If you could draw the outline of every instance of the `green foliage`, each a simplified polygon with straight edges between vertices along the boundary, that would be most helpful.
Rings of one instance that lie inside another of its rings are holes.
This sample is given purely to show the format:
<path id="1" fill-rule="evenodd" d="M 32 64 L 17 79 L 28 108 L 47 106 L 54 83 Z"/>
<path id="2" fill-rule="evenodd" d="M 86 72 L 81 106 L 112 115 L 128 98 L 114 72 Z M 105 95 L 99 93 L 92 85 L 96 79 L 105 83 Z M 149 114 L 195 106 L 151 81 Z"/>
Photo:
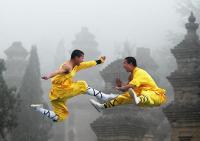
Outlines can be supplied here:
<path id="1" fill-rule="evenodd" d="M 2 72 L 6 70 L 4 60 L 0 59 L 0 114 L 1 115 L 0 122 L 0 140 L 7 140 L 7 136 L 9 132 L 10 133 L 12 129 L 16 127 L 17 123 L 16 113 L 18 108 L 17 100 L 18 98 L 15 93 L 15 88 L 9 89 L 8 88 L 3 78 Z"/>
<path id="2" fill-rule="evenodd" d="M 13 133 L 12 140 L 15 141 L 47 141 L 50 137 L 52 122 L 46 118 L 32 109 L 30 107 L 31 104 L 35 103 L 39 103 L 47 105 L 43 99 L 42 97 L 43 95 L 40 78 L 40 72 L 39 61 L 36 47 L 32 47 L 31 53 L 30 54 L 29 63 L 26 70 L 22 83 L 21 87 L 19 91 L 19 95 L 21 100 L 20 107 L 21 111 L 17 113 L 18 121 L 18 126 L 14 132 Z"/>

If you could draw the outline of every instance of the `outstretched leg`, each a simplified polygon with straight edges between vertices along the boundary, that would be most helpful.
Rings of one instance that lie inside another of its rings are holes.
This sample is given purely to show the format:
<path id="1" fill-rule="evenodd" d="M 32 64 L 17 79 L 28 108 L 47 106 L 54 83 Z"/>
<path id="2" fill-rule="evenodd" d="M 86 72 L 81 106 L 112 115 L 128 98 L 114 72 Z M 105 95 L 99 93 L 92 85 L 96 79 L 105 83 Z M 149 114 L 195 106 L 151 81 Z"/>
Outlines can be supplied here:
<path id="1" fill-rule="evenodd" d="M 54 121 L 57 121 L 58 119 L 58 117 L 55 112 L 45 109 L 44 109 L 42 104 L 31 104 L 33 105 L 29 105 L 37 111 L 41 113 L 47 117 Z"/>
<path id="2" fill-rule="evenodd" d="M 129 104 L 134 103 L 136 105 L 144 107 L 149 107 L 160 106 L 160 105 L 165 103 L 166 101 L 166 97 L 164 92 L 162 93 L 157 93 L 154 91 L 143 91 L 140 96 L 137 96 L 133 89 L 129 89 L 129 92 L 126 93 L 118 96 L 118 97 L 110 101 L 106 102 L 103 104 L 101 104 L 93 100 L 90 100 L 91 103 L 99 112 L 103 110 L 104 109 L 108 108 L 112 108 L 112 107 L 125 104 Z"/>
<path id="3" fill-rule="evenodd" d="M 69 113 L 67 108 L 65 104 L 66 100 L 64 99 L 55 99 L 57 100 L 52 100 L 51 102 L 53 109 L 53 111 L 48 110 L 43 108 L 44 107 L 40 104 L 32 104 L 31 107 L 35 109 L 37 111 L 41 113 L 45 116 L 49 118 L 53 121 L 55 122 L 57 121 L 61 121 L 65 120 Z"/>
<path id="4" fill-rule="evenodd" d="M 69 97 L 75 96 L 82 94 L 86 94 L 88 95 L 97 97 L 98 99 L 104 101 L 104 102 L 107 101 L 111 100 L 117 97 L 119 95 L 113 94 L 106 94 L 93 88 L 89 87 L 87 83 L 86 82 L 86 81 L 79 80 L 79 81 L 73 83 L 72 88 L 73 86 L 73 91 L 71 91 L 71 95 L 73 95 L 71 96 L 70 95 L 68 92 L 67 94 Z"/>
<path id="5" fill-rule="evenodd" d="M 128 92 L 127 92 L 123 94 L 118 96 L 114 99 L 109 101 L 102 104 L 101 104 L 96 101 L 91 99 L 90 101 L 91 103 L 99 112 L 102 111 L 102 110 L 107 108 L 111 108 L 115 106 L 126 104 L 131 104 L 132 102 L 132 98 Z"/>
<path id="6" fill-rule="evenodd" d="M 106 94 L 93 88 L 89 87 L 88 86 L 86 94 L 97 97 L 99 100 L 105 101 L 109 101 L 117 97 L 119 95 L 115 94 Z"/>

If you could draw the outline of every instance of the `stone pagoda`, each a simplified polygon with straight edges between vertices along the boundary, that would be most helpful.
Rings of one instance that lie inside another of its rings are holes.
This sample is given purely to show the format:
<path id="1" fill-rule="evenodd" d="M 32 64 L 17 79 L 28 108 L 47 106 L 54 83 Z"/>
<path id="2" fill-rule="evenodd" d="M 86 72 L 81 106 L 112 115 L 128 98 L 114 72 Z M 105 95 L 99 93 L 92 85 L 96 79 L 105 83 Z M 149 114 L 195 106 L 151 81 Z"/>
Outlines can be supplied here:
<path id="1" fill-rule="evenodd" d="M 72 47 L 72 51 L 74 49 L 79 49 L 83 51 L 84 51 L 86 58 L 86 59 L 91 60 L 99 56 L 100 54 L 100 53 L 97 48 L 98 46 L 98 44 L 96 40 L 95 41 L 95 36 L 91 33 L 89 31 L 87 27 L 82 27 L 81 31 L 80 32 L 76 34 L 75 39 L 72 43 L 73 49 Z"/>
<path id="2" fill-rule="evenodd" d="M 90 141 L 96 140 L 96 137 L 91 129 L 89 125 L 98 115 L 98 114 L 92 106 L 88 104 L 88 99 L 92 97 L 81 95 L 68 100 L 68 108 L 70 112 L 70 115 L 67 121 L 66 126 L 65 132 L 67 136 L 66 141 L 81 140 L 88 140 L 86 141 L 92 140 Z M 78 32 L 75 36 L 74 42 L 73 40 L 72 43 L 72 47 L 70 53 L 75 49 L 79 49 L 83 51 L 85 55 L 85 59 L 83 60 L 93 60 L 98 59 L 99 55 L 100 57 L 100 53 L 98 50 L 98 44 L 93 33 L 90 32 L 87 27 L 83 27 L 80 32 Z M 96 66 L 91 69 L 82 70 L 76 75 L 75 80 L 85 80 L 88 84 L 89 85 L 94 88 L 99 89 L 103 86 L 103 81 L 99 73 L 101 65 L 97 66 Z M 81 121 L 80 119 L 81 116 Z M 90 136 L 85 136 L 88 135 Z"/>
<path id="3" fill-rule="evenodd" d="M 180 43 L 173 49 L 171 51 L 175 57 L 177 62 L 177 66 L 178 66 L 177 70 L 172 73 L 168 78 L 174 89 L 175 97 L 174 95 L 174 100 L 169 106 L 164 109 L 164 111 L 171 125 L 171 141 L 200 141 L 200 42 L 199 37 L 196 32 L 199 26 L 199 24 L 195 22 L 196 18 L 194 16 L 192 12 L 188 20 L 189 21 L 185 26 L 187 30 L 187 34 L 185 36 L 184 40 Z"/>
<path id="4" fill-rule="evenodd" d="M 79 49 L 83 51 L 85 55 L 85 60 L 92 60 L 99 59 L 97 58 L 101 56 L 100 52 L 97 47 L 98 47 L 98 44 L 96 40 L 95 41 L 95 36 L 89 31 L 87 27 L 82 27 L 81 31 L 75 35 L 75 39 L 72 43 L 72 47 L 71 51 L 75 49 Z M 85 80 L 89 83 L 88 84 L 98 89 L 101 89 L 103 85 L 102 80 L 99 73 L 101 65 L 98 66 L 93 68 L 89 70 L 84 70 L 79 73 L 77 75 L 79 79 Z"/>
<path id="5" fill-rule="evenodd" d="M 19 87 L 21 83 L 22 78 L 24 74 L 25 69 L 27 64 L 26 57 L 28 56 L 28 52 L 23 46 L 21 42 L 13 42 L 11 46 L 3 52 L 6 54 L 7 58 L 5 62 L 6 64 L 6 69 L 5 76 L 4 76 L 7 83 L 9 87 L 14 87 L 19 88 Z"/>

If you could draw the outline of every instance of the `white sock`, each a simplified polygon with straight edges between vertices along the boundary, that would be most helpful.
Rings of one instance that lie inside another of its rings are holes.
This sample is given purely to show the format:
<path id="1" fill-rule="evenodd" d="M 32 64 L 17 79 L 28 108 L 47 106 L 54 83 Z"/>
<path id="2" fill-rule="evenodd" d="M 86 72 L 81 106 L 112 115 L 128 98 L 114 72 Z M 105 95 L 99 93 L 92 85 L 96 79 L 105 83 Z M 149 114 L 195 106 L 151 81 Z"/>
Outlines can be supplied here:
<path id="1" fill-rule="evenodd" d="M 110 94 L 106 94 L 102 92 L 97 90 L 90 87 L 88 87 L 86 94 L 93 96 L 96 96 L 98 99 L 106 101 L 113 99 L 118 95 Z"/>
<path id="2" fill-rule="evenodd" d="M 36 111 L 40 112 L 41 113 L 54 121 L 57 121 L 58 120 L 58 116 L 52 111 L 50 111 L 46 109 L 39 107 L 35 109 L 37 110 Z"/>

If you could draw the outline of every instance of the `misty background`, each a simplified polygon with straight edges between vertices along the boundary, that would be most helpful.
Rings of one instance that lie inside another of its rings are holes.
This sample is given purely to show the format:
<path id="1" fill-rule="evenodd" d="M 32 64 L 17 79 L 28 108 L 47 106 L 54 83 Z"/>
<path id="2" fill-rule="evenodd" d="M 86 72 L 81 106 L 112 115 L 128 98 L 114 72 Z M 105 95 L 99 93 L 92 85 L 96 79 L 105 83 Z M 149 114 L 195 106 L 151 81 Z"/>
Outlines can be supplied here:
<path id="1" fill-rule="evenodd" d="M 115 43 L 123 42 L 127 40 L 136 45 L 152 48 L 161 48 L 169 43 L 166 39 L 166 32 L 184 30 L 180 28 L 179 23 L 181 16 L 176 12 L 174 0 L 170 0 L 166 1 L 162 0 L 152 0 L 148 1 L 144 0 L 125 0 L 127 1 L 119 0 L 100 1 L 96 0 L 83 0 L 85 1 L 77 0 L 34 0 L 35 1 L 27 0 L 18 0 L 16 1 L 9 0 L 5 1 L 0 1 L 0 18 L 1 20 L 0 27 L 2 38 L 0 39 L 1 51 L 1 55 L 5 55 L 2 52 L 14 41 L 20 40 L 27 49 L 33 44 L 37 44 L 41 60 L 41 64 L 42 70 L 49 66 L 46 60 L 52 59 L 58 43 L 61 39 L 64 39 L 66 43 L 66 52 L 70 47 L 75 34 L 80 31 L 81 27 L 86 26 L 96 37 L 99 44 L 98 48 L 101 52 L 101 54 L 108 56 L 108 62 L 112 61 L 112 57 L 115 55 L 113 51 Z"/>
<path id="2" fill-rule="evenodd" d="M 166 87 L 170 86 L 165 78 L 176 69 L 176 62 L 169 50 L 181 41 L 186 31 L 183 26 L 186 22 L 191 10 L 194 10 L 194 7 L 189 7 L 184 9 L 184 5 L 187 5 L 187 1 L 183 0 L 183 4 L 179 6 L 180 0 L 103 0 L 30 0 L 18 0 L 14 1 L 10 0 L 0 0 L 0 58 L 7 59 L 4 51 L 16 41 L 20 41 L 26 50 L 30 52 L 32 45 L 37 46 L 37 51 L 39 59 L 41 75 L 46 74 L 56 69 L 60 65 L 54 62 L 59 54 L 58 47 L 64 47 L 65 51 L 65 60 L 70 59 L 70 54 L 73 48 L 73 41 L 76 40 L 76 36 L 83 28 L 87 27 L 89 32 L 95 36 L 95 40 L 98 44 L 97 49 L 100 53 L 96 57 L 89 53 L 84 59 L 90 58 L 97 59 L 101 54 L 107 57 L 106 63 L 96 69 L 100 71 L 116 59 L 123 57 L 124 46 L 127 42 L 133 50 L 137 48 L 147 48 L 151 49 L 151 55 L 158 67 L 158 74 L 162 76 L 161 80 L 164 80 L 159 84 L 167 84 Z M 69 133 L 76 134 L 74 140 L 79 141 L 92 141 L 97 139 L 89 124 L 102 115 L 87 103 L 90 97 L 84 96 L 78 98 L 74 98 L 67 103 L 71 113 L 70 117 L 62 124 L 53 125 L 53 136 L 49 139 L 52 141 L 60 141 L 58 136 L 63 136 L 67 141 Z M 43 97 L 49 103 L 48 94 L 50 86 L 50 81 L 42 81 Z M 90 84 L 96 88 L 103 89 L 105 84 L 98 73 L 99 84 Z M 173 92 L 170 88 L 169 98 L 169 102 L 173 100 Z M 85 104 L 82 108 L 76 105 L 81 99 Z M 195 5 L 198 1 L 190 0 Z M 77 78 L 81 77 L 85 73 L 81 73 Z M 80 119 L 83 114 L 84 119 Z"/>

